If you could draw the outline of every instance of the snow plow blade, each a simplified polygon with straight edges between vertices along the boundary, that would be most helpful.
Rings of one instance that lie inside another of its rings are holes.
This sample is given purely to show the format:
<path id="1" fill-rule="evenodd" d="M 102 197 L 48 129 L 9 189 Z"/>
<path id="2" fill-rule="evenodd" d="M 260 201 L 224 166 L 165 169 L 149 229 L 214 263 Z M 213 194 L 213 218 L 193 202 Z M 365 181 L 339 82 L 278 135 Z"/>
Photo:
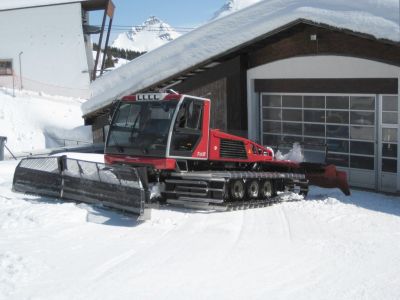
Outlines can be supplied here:
<path id="1" fill-rule="evenodd" d="M 338 171 L 334 165 L 327 165 L 311 163 L 301 163 L 300 165 L 304 170 L 307 179 L 310 185 L 313 185 L 325 188 L 339 188 L 346 196 L 350 196 L 350 190 L 347 179 L 347 174 L 342 171 Z"/>
<path id="2" fill-rule="evenodd" d="M 124 165 L 112 166 L 107 166 L 101 163 L 70 159 L 65 156 L 59 157 L 40 157 L 23 159 L 18 165 L 14 173 L 13 186 L 14 191 L 42 196 L 55 197 L 55 198 L 87 203 L 92 204 L 100 204 L 104 206 L 132 213 L 138 215 L 140 220 L 146 220 L 150 218 L 150 195 L 148 191 L 148 184 L 146 172 L 144 168 L 136 168 Z"/>

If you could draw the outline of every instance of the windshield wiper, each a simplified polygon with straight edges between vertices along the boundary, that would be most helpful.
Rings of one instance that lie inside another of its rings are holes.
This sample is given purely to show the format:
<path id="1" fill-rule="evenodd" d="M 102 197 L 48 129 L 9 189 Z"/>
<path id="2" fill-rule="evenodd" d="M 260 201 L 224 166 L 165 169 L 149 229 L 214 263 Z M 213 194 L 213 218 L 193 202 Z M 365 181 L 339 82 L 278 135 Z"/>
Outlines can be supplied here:
<path id="1" fill-rule="evenodd" d="M 137 114 L 139 115 L 137 115 L 133 124 L 131 128 L 130 137 L 130 139 L 133 135 L 134 131 L 136 131 L 136 125 L 139 119 L 140 113 Z"/>

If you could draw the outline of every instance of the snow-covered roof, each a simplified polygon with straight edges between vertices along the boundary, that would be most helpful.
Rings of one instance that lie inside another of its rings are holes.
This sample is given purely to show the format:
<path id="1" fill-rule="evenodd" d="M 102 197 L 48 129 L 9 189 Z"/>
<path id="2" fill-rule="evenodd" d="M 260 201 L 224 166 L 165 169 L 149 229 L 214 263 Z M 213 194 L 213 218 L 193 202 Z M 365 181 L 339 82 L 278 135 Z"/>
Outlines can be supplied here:
<path id="1" fill-rule="evenodd" d="M 144 89 L 165 79 L 196 66 L 253 40 L 299 19 L 303 19 L 357 32 L 368 34 L 378 38 L 400 42 L 399 9 L 399 4 L 398 0 L 300 0 L 265 0 L 222 18 L 218 19 L 198 28 L 163 46 L 158 48 L 107 74 L 92 83 L 91 90 L 91 99 L 83 104 L 82 108 L 84 116 L 111 103 L 115 98 Z"/>
<path id="2" fill-rule="evenodd" d="M 70 3 L 91 1 L 89 0 L 1 0 L 0 3 L 0 11 L 3 10 L 17 9 L 31 7 L 41 6 L 54 5 Z"/>
<path id="3" fill-rule="evenodd" d="M 242 9 L 246 7 L 254 4 L 262 0 L 226 0 L 225 4 L 217 11 L 215 12 L 213 17 L 212 20 L 215 19 L 228 15 L 234 12 Z"/>

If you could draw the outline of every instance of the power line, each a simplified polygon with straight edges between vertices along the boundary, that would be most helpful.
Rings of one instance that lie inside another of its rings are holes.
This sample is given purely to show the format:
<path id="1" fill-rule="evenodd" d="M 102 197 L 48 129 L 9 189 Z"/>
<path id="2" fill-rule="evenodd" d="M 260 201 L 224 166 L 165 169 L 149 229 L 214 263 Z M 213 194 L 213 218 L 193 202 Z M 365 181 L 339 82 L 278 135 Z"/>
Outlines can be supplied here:
<path id="1" fill-rule="evenodd" d="M 139 31 L 144 31 L 157 32 L 161 31 L 170 32 L 180 32 L 184 33 L 192 31 L 192 30 L 196 28 L 188 27 L 173 27 L 175 28 L 169 27 L 160 27 L 154 26 L 156 27 L 142 26 L 130 26 L 118 25 L 114 25 L 111 27 L 111 31 L 130 31 L 134 29 L 136 29 Z M 108 30 L 108 26 L 105 26 L 104 30 Z M 102 26 L 94 25 L 95 26 L 101 27 Z"/>
<path id="2" fill-rule="evenodd" d="M 151 27 L 151 25 L 121 25 L 113 24 L 112 27 L 123 28 L 140 28 Z M 192 30 L 196 28 L 194 27 L 187 27 L 179 26 L 175 26 L 173 27 L 169 27 L 175 29 L 179 29 Z M 101 27 L 101 25 L 92 25 L 95 26 Z M 108 25 L 104 26 L 107 27 L 107 26 Z M 156 25 L 155 27 L 157 27 Z M 167 26 L 166 28 L 168 28 Z"/>
<path id="3" fill-rule="evenodd" d="M 192 31 L 192 29 L 171 28 L 140 28 L 139 27 L 138 32 L 142 31 L 153 32 L 167 32 L 165 33 L 171 32 L 186 33 Z M 112 32 L 123 32 L 130 31 L 135 28 L 131 27 L 126 27 L 114 28 L 114 26 L 112 26 L 111 29 Z M 107 25 L 104 29 L 105 31 L 109 29 L 108 28 Z"/>
<path id="4" fill-rule="evenodd" d="M 160 32 L 160 31 L 168 33 L 171 32 L 186 33 L 191 31 L 187 30 L 155 30 L 149 29 L 145 29 L 141 31 L 152 32 Z M 111 29 L 112 32 L 125 32 L 130 30 L 124 29 Z"/>

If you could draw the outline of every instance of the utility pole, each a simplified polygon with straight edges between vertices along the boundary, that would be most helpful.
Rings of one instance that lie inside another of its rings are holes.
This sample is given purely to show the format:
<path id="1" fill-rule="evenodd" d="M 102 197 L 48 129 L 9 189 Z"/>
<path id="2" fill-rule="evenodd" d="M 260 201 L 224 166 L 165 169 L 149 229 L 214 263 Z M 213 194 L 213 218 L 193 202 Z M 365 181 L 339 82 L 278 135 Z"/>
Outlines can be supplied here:
<path id="1" fill-rule="evenodd" d="M 15 81 L 14 66 L 12 69 L 12 80 L 13 92 L 13 96 L 15 99 Z"/>
<path id="2" fill-rule="evenodd" d="M 23 52 L 22 50 L 19 54 L 19 60 L 20 76 L 20 90 L 24 89 L 23 88 L 22 73 L 22 69 L 21 56 L 23 53 Z"/>

